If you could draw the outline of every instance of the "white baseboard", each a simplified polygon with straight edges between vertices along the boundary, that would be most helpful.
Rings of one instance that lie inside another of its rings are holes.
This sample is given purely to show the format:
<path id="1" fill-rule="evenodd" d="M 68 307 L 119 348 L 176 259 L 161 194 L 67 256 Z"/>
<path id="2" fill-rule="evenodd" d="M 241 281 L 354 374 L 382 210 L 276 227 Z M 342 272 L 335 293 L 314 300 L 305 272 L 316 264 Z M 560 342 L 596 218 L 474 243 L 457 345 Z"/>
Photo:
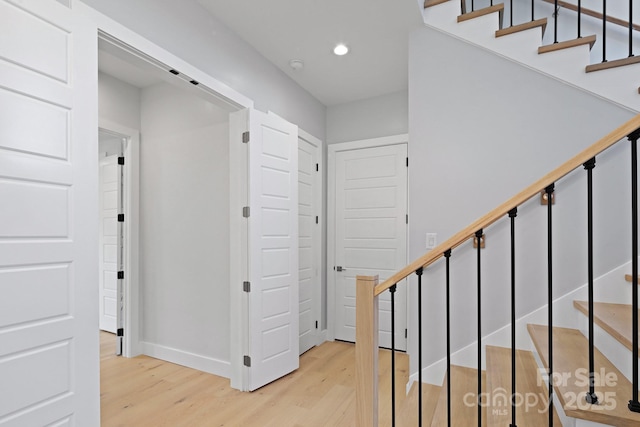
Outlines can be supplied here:
<path id="1" fill-rule="evenodd" d="M 140 341 L 140 344 L 143 354 L 159 359 L 219 376 L 226 378 L 230 378 L 231 366 L 230 362 L 220 360 L 197 354 L 192 353 L 177 349 L 168 347 L 153 343 Z"/>

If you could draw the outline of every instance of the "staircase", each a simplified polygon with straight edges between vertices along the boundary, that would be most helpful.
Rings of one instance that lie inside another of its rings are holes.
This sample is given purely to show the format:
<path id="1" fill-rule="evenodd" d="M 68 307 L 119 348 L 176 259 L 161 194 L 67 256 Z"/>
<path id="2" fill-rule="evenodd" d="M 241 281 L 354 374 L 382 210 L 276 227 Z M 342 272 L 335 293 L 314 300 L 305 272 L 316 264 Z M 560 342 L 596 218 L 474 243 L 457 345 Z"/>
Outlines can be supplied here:
<path id="1" fill-rule="evenodd" d="M 497 4 L 485 7 L 477 6 L 473 12 L 461 13 L 461 3 L 456 0 L 425 0 L 424 17 L 425 25 L 487 50 L 591 93 L 610 100 L 636 112 L 640 112 L 640 56 L 619 58 L 602 63 L 595 63 L 590 52 L 592 48 L 602 50 L 601 34 L 585 34 L 578 38 L 565 40 L 555 43 L 544 33 L 554 30 L 553 5 L 542 1 L 536 2 L 535 7 L 538 16 L 521 24 L 512 24 L 505 19 L 505 5 Z M 597 19 L 587 16 L 582 19 L 587 24 L 587 29 L 596 28 Z M 558 15 L 564 18 L 570 16 L 574 19 L 575 12 L 563 8 Z M 515 2 L 521 5 L 526 2 Z M 476 5 L 482 2 L 478 0 Z"/>
<path id="2" fill-rule="evenodd" d="M 539 268 L 549 271 L 548 284 L 541 286 L 540 291 L 548 290 L 550 296 L 547 305 L 515 321 L 515 222 L 519 209 L 531 200 L 539 199 L 541 190 L 550 201 L 557 183 L 562 188 L 566 175 L 586 172 L 588 177 L 587 206 L 588 216 L 592 217 L 591 171 L 597 156 L 620 141 L 632 142 L 632 176 L 637 176 L 637 142 L 640 137 L 640 114 L 632 119 L 496 208 L 381 283 L 374 277 L 358 277 L 356 288 L 357 426 L 375 427 L 389 423 L 388 411 L 378 414 L 377 373 L 378 296 L 414 273 L 417 280 L 418 302 L 423 301 L 422 292 L 431 292 L 436 285 L 445 287 L 447 317 L 436 327 L 447 327 L 447 349 L 449 349 L 450 324 L 449 293 L 450 260 L 460 253 L 465 263 L 473 262 L 474 256 L 469 256 L 470 247 L 459 249 L 462 244 L 481 237 L 499 220 L 511 222 L 511 284 L 512 304 L 511 339 L 502 339 L 503 345 L 494 345 L 493 334 L 481 335 L 481 253 L 492 249 L 476 245 L 472 251 L 477 253 L 477 293 L 472 283 L 467 283 L 467 297 L 477 303 L 478 325 L 477 341 L 453 355 L 476 349 L 478 357 L 467 358 L 463 364 L 451 362 L 451 351 L 447 351 L 447 364 L 450 374 L 443 377 L 442 386 L 425 383 L 421 368 L 407 398 L 397 398 L 395 425 L 468 426 L 524 426 L 559 425 L 567 427 L 606 426 L 640 426 L 640 412 L 628 408 L 638 401 L 633 392 L 633 370 L 638 368 L 637 361 L 633 363 L 633 313 L 628 292 L 614 295 L 612 287 L 599 286 L 597 295 L 625 300 L 594 299 L 593 259 L 589 257 L 588 291 L 575 290 L 560 298 L 552 299 L 552 233 L 553 204 L 546 203 L 549 263 Z M 445 283 L 434 283 L 424 286 L 422 280 L 423 270 L 437 265 Z M 593 304 L 593 322 L 584 326 L 581 313 L 589 313 L 589 303 L 582 300 L 584 292 Z M 515 343 L 515 337 L 524 320 L 529 337 L 525 340 L 520 334 L 514 351 L 503 342 Z M 422 306 L 418 303 L 417 337 L 423 337 Z M 638 249 L 631 256 L 632 277 L 638 270 Z M 594 375 L 591 404 L 585 397 L 590 390 L 589 372 Z M 420 351 L 424 346 L 418 343 L 417 366 L 423 366 Z M 516 376 L 514 401 L 512 405 L 512 371 Z M 639 287 L 626 284 L 624 288 L 636 294 Z M 637 179 L 632 181 L 632 194 L 638 194 Z M 630 233 L 637 243 L 638 225 Z M 593 242 L 590 236 L 588 242 L 589 253 L 593 253 Z M 493 304 L 489 310 L 510 310 Z M 595 346 L 586 338 L 595 334 Z M 637 218 L 637 205 L 630 216 Z M 554 315 L 548 315 L 553 300 Z M 610 341 L 623 349 L 622 355 Z M 574 293 L 580 298 L 568 301 Z M 623 275 L 617 271 L 619 283 Z M 553 333 L 549 339 L 549 324 Z M 515 408 L 515 423 L 511 419 Z"/>
<path id="3" fill-rule="evenodd" d="M 633 344 L 631 298 L 626 296 L 625 303 L 593 300 L 593 263 L 590 256 L 589 297 L 593 304 L 593 323 L 579 317 L 589 313 L 589 303 L 580 298 L 560 306 L 561 312 L 548 315 L 553 300 L 551 262 L 545 268 L 549 269 L 549 305 L 515 322 L 515 303 L 512 299 L 511 345 L 515 344 L 516 329 L 520 328 L 516 349 L 491 341 L 501 330 L 485 336 L 481 334 L 481 248 L 477 249 L 478 278 L 477 293 L 468 296 L 476 299 L 478 316 L 478 339 L 458 354 L 477 349 L 477 357 L 462 357 L 459 363 L 451 362 L 449 320 L 449 260 L 462 244 L 484 236 L 484 230 L 509 216 L 512 229 L 512 270 L 514 265 L 514 226 L 519 207 L 543 193 L 551 200 L 557 182 L 577 169 L 593 170 L 596 157 L 622 139 L 636 141 L 640 136 L 640 114 L 599 141 L 430 251 L 382 283 L 378 283 L 377 277 L 359 277 L 357 283 L 356 355 L 358 372 L 357 426 L 392 425 L 387 413 L 378 413 L 377 385 L 373 372 L 377 372 L 377 297 L 411 275 L 416 274 L 418 294 L 417 336 L 422 338 L 421 292 L 429 292 L 435 284 L 425 287 L 422 281 L 423 270 L 437 264 L 440 271 L 446 270 L 447 319 L 441 322 L 447 326 L 447 370 L 440 385 L 427 383 L 423 378 L 424 369 L 419 369 L 407 396 L 397 395 L 395 426 L 540 426 L 591 427 L 603 425 L 620 426 L 640 426 L 640 413 L 628 410 L 629 400 L 637 402 L 637 396 L 632 396 L 634 369 L 638 368 L 637 362 L 631 363 Z M 640 58 L 634 57 L 606 64 L 593 64 L 589 52 L 597 44 L 598 36 L 592 35 L 551 44 L 543 43 L 545 31 L 549 31 L 549 19 L 541 18 L 514 25 L 511 17 L 505 26 L 505 6 L 500 3 L 461 13 L 461 3 L 456 0 L 426 0 L 424 16 L 426 25 L 602 97 L 607 98 L 634 111 L 640 111 Z M 598 398 L 597 404 L 588 403 L 590 364 L 594 375 L 592 399 Z M 548 207 L 549 258 L 551 261 L 552 209 Z M 421 352 L 423 345 L 419 340 L 417 366 L 423 366 Z M 592 209 L 591 192 L 589 188 L 589 216 Z M 512 272 L 512 296 L 515 288 L 515 276 Z M 562 324 L 553 323 L 552 316 L 557 316 Z M 637 249 L 630 258 L 638 259 Z"/>

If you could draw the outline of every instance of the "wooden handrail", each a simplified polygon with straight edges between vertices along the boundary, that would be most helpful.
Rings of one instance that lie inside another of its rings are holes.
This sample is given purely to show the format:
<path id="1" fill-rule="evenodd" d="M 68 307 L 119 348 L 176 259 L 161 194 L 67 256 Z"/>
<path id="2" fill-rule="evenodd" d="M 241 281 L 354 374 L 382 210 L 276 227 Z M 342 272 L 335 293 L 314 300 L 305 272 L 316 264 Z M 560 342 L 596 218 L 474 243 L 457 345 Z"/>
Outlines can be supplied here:
<path id="1" fill-rule="evenodd" d="M 581 7 L 581 13 L 602 20 L 603 18 L 602 13 L 587 8 Z M 615 24 L 628 28 L 629 26 L 629 22 L 624 20 L 607 15 L 607 22 Z M 577 12 L 578 10 L 577 6 L 574 4 L 566 2 L 567 1 L 558 0 L 558 6 Z M 632 28 L 637 31 L 640 31 L 640 24 L 632 24 Z M 542 0 L 548 3 L 555 4 L 555 0 Z"/>
<path id="2" fill-rule="evenodd" d="M 447 250 L 455 248 L 474 236 L 476 232 L 489 226 L 506 215 L 513 209 L 539 194 L 543 189 L 556 182 L 592 158 L 599 154 L 636 130 L 640 128 L 640 114 L 639 114 L 586 149 L 496 208 L 480 218 L 450 238 L 411 263 L 375 287 L 374 294 L 377 296 L 413 273 L 421 267 L 427 267 L 442 257 Z"/>

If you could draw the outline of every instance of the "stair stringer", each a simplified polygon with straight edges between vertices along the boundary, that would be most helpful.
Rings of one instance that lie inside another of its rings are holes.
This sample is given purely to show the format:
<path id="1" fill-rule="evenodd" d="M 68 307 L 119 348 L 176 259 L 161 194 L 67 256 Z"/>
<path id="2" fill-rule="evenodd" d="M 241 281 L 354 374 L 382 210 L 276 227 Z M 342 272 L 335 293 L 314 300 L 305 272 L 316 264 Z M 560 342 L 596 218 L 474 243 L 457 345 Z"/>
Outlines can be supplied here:
<path id="1" fill-rule="evenodd" d="M 633 112 L 640 112 L 640 95 L 637 90 L 640 83 L 640 63 L 591 73 L 585 73 L 586 66 L 590 64 L 589 47 L 585 45 L 538 55 L 537 50 L 542 44 L 541 30 L 537 28 L 497 38 L 494 33 L 498 28 L 498 14 L 488 15 L 458 23 L 457 18 L 460 13 L 460 3 L 454 0 L 424 9 L 423 15 L 426 26 L 498 55 L 569 85 L 614 103 Z"/>

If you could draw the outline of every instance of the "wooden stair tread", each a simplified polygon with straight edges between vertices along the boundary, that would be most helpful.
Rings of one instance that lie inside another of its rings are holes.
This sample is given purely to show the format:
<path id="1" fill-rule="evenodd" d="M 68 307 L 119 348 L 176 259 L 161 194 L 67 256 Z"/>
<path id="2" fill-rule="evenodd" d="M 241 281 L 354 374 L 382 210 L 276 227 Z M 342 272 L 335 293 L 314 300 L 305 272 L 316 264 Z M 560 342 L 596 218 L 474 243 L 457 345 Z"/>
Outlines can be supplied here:
<path id="1" fill-rule="evenodd" d="M 622 344 L 628 349 L 632 351 L 632 309 L 631 305 L 594 302 L 594 322 Z M 588 302 L 584 301 L 574 301 L 574 307 L 587 316 L 588 316 Z"/>
<path id="2" fill-rule="evenodd" d="M 499 27 L 502 28 L 502 20 L 504 9 L 504 4 L 498 4 L 492 6 L 476 10 L 472 12 L 464 13 L 457 17 L 457 21 L 458 23 L 473 19 L 482 16 L 488 15 L 494 13 L 499 13 L 499 20 L 500 24 Z"/>
<path id="3" fill-rule="evenodd" d="M 424 4 L 424 8 L 426 8 L 434 6 L 450 1 L 451 0 L 425 0 Z"/>
<path id="4" fill-rule="evenodd" d="M 589 49 L 592 49 L 596 41 L 596 35 L 591 35 L 589 36 L 583 37 L 576 39 L 555 43 L 549 45 L 545 45 L 538 48 L 538 54 L 541 54 L 579 46 L 589 44 Z"/>
<path id="5" fill-rule="evenodd" d="M 588 387 L 588 341 L 581 332 L 575 329 L 553 327 L 554 361 L 554 370 L 557 380 L 554 384 L 554 391 L 562 405 L 567 416 L 620 427 L 630 427 L 640 425 L 640 413 L 634 413 L 628 410 L 627 405 L 631 397 L 631 384 L 609 360 L 596 348 L 594 349 L 596 374 L 605 371 L 605 379 L 597 380 L 596 391 L 600 399 L 600 405 L 591 405 L 586 402 L 584 397 Z M 547 326 L 529 324 L 527 328 L 542 362 L 544 366 L 548 369 L 548 337 Z"/>
<path id="6" fill-rule="evenodd" d="M 452 427 L 465 427 L 477 425 L 477 414 L 478 408 L 476 403 L 477 387 L 477 369 L 451 365 L 451 380 L 452 388 L 451 399 Z M 447 380 L 445 376 L 431 424 L 432 427 L 439 427 L 447 425 Z M 483 394 L 486 390 L 486 372 L 482 372 Z M 482 414 L 482 424 L 486 426 L 486 406 Z M 472 405 L 465 404 L 465 396 L 468 392 L 473 394 L 472 398 L 467 397 L 467 402 L 473 402 Z"/>
<path id="7" fill-rule="evenodd" d="M 632 281 L 632 275 L 630 274 L 625 274 L 625 279 L 626 281 L 631 283 Z M 639 276 L 636 281 L 636 283 L 640 283 L 640 276 Z M 640 92 L 640 89 L 639 90 Z"/>
<path id="8" fill-rule="evenodd" d="M 503 29 L 497 30 L 495 33 L 495 37 L 500 37 L 519 32 L 540 27 L 542 30 L 542 36 L 544 36 L 547 24 L 547 18 L 543 18 L 537 20 L 525 22 L 526 23 L 511 26 Z"/>
<path id="9" fill-rule="evenodd" d="M 398 410 L 398 425 L 403 426 L 414 426 L 418 424 L 418 415 L 417 411 L 418 399 L 418 383 L 416 380 L 412 386 L 409 393 L 401 405 Z M 440 386 L 424 383 L 422 385 L 422 399 L 423 421 L 432 420 L 441 390 Z"/>
<path id="10" fill-rule="evenodd" d="M 624 66 L 629 65 L 636 64 L 640 63 L 640 56 L 635 56 L 616 60 L 611 60 L 606 62 L 595 64 L 588 65 L 585 69 L 587 73 L 592 72 Z"/>
<path id="11" fill-rule="evenodd" d="M 545 384 L 540 381 L 537 363 L 532 352 L 523 350 L 516 350 L 516 392 L 519 397 L 516 402 L 524 402 L 516 407 L 516 426 L 521 427 L 536 427 L 546 425 L 548 421 L 548 416 L 546 400 L 540 397 L 549 395 Z M 491 405 L 487 407 L 487 416 L 488 426 L 506 426 L 510 424 L 511 420 L 511 348 L 487 346 L 486 351 L 487 377 L 487 388 L 490 398 Z M 554 426 L 562 426 L 558 413 L 554 409 Z"/>

